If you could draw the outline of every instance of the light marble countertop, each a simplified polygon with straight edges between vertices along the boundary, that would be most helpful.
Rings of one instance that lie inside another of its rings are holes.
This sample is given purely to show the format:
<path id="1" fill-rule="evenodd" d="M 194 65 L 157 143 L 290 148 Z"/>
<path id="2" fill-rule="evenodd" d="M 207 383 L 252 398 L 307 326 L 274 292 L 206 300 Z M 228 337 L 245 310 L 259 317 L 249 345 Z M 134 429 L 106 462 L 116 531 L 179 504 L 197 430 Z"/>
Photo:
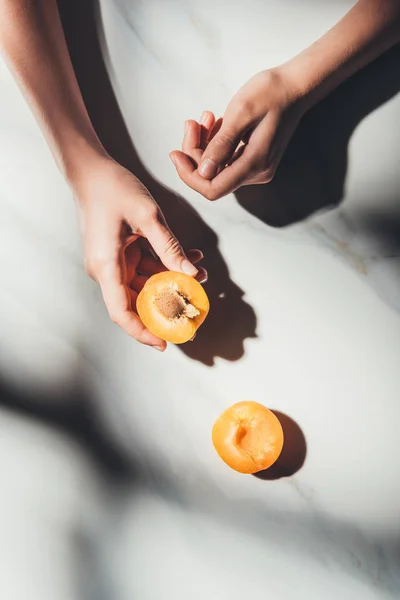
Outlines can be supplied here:
<path id="1" fill-rule="evenodd" d="M 109 322 L 97 287 L 84 275 L 78 225 L 71 194 L 57 170 L 38 129 L 4 64 L 0 62 L 0 261 L 1 275 L 0 373 L 3 402 L 0 415 L 1 498 L 0 503 L 0 596 L 17 600 L 140 599 L 236 600 L 247 595 L 275 600 L 330 599 L 385 600 L 400 596 L 400 459 L 397 424 L 400 420 L 400 91 L 400 47 L 350 81 L 305 118 L 274 181 L 210 204 L 179 182 L 167 154 L 180 145 L 184 119 L 197 118 L 205 108 L 221 113 L 232 95 L 254 72 L 282 62 L 322 35 L 354 2 L 232 0 L 229 4 L 216 0 L 102 0 L 99 24 L 104 55 L 120 113 L 103 72 L 93 67 L 91 53 L 78 45 L 82 35 L 88 48 L 92 27 L 82 12 L 74 26 L 75 55 L 92 117 L 110 148 L 148 184 L 183 243 L 204 250 L 212 312 L 196 341 L 182 349 L 170 348 L 163 356 L 135 343 Z M 281 464 L 267 479 L 241 476 L 229 470 L 215 454 L 210 437 L 213 421 L 227 406 L 243 399 L 254 399 L 281 413 L 290 441 Z"/>

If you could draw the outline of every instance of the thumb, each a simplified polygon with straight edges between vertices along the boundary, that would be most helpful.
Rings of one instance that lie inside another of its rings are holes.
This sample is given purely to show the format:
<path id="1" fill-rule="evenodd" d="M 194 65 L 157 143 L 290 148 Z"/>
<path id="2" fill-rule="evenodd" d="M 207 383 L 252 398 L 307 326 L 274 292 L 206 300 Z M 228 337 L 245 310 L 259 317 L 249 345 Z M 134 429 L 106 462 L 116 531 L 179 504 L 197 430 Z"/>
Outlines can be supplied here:
<path id="1" fill-rule="evenodd" d="M 230 160 L 236 149 L 242 137 L 242 130 L 234 126 L 228 126 L 223 123 L 220 129 L 209 143 L 202 156 L 198 169 L 199 174 L 204 178 L 210 180 L 216 176 L 220 167 L 224 167 Z"/>
<path id="2" fill-rule="evenodd" d="M 179 242 L 167 225 L 161 215 L 160 218 L 154 221 L 145 228 L 141 228 L 143 233 L 150 243 L 159 258 L 166 268 L 172 271 L 183 272 L 193 277 L 197 275 L 198 270 L 187 258 Z"/>

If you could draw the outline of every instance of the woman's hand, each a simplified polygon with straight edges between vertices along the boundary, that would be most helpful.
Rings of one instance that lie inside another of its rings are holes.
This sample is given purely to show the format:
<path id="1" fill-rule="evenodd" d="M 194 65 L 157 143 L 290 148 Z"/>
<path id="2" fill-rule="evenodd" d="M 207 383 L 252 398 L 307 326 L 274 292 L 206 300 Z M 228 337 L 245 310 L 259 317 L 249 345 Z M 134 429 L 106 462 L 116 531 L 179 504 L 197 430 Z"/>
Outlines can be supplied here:
<path id="1" fill-rule="evenodd" d="M 82 180 L 75 181 L 71 184 L 76 195 L 82 219 L 85 265 L 88 274 L 100 285 L 105 303 L 111 319 L 138 341 L 162 351 L 166 348 L 166 343 L 149 332 L 142 323 L 135 311 L 136 296 L 150 275 L 165 269 L 184 272 L 195 277 L 202 282 L 206 280 L 207 274 L 203 268 L 198 269 L 192 264 L 201 260 L 202 254 L 199 250 L 190 251 L 187 256 L 169 228 L 159 207 L 146 188 L 128 171 L 110 159 L 102 159 L 89 169 Z"/>
<path id="2" fill-rule="evenodd" d="M 163 351 L 167 345 L 147 330 L 134 312 L 137 293 L 148 275 L 163 268 L 183 271 L 204 281 L 206 274 L 204 269 L 197 270 L 193 264 L 202 258 L 198 251 L 185 256 L 181 246 L 168 227 L 158 205 L 143 185 L 129 172 L 111 159 L 102 145 L 90 121 L 71 62 L 60 18 L 57 1 L 35 2 L 28 0 L 0 0 L 0 46 L 37 119 L 63 174 L 75 193 L 82 218 L 86 270 L 100 285 L 107 308 L 112 319 L 134 338 Z"/>
<path id="3" fill-rule="evenodd" d="M 238 91 L 229 104 L 223 118 L 216 122 L 213 114 L 209 112 L 203 113 L 200 123 L 193 121 L 187 121 L 182 151 L 174 151 L 170 155 L 180 177 L 188 186 L 197 191 L 210 200 L 215 200 L 235 190 L 243 185 L 265 183 L 272 180 L 286 147 L 304 112 L 300 92 L 282 68 L 260 72 L 251 79 Z"/>
<path id="4" fill-rule="evenodd" d="M 299 122 L 305 112 L 360 69 L 400 41 L 400 2 L 393 0 L 359 0 L 343 18 L 316 42 L 282 66 L 257 74 L 236 94 L 229 104 L 223 119 L 215 124 L 213 113 L 202 113 L 203 132 L 197 121 L 188 121 L 182 152 L 174 151 L 170 155 L 182 180 L 189 186 L 211 200 L 217 199 L 244 185 L 268 182 L 272 179 L 287 145 Z"/>

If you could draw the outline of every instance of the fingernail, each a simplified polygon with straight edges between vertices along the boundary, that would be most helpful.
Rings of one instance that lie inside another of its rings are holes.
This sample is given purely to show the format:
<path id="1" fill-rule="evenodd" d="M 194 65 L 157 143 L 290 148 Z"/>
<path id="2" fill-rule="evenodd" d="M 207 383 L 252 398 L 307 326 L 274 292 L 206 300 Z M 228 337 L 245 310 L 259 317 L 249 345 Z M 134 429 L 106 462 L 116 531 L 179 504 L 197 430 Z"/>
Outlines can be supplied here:
<path id="1" fill-rule="evenodd" d="M 199 283 L 204 283 L 207 281 L 208 277 L 208 272 L 202 266 L 201 268 L 200 266 L 198 276 L 197 274 L 196 278 Z"/>
<path id="2" fill-rule="evenodd" d="M 184 134 L 186 135 L 188 131 L 189 125 L 189 121 L 185 121 L 184 128 Z"/>
<path id="3" fill-rule="evenodd" d="M 206 158 L 200 165 L 198 171 L 200 175 L 204 178 L 208 179 L 212 179 L 215 175 L 218 167 L 216 163 L 212 160 L 208 158 Z"/>
<path id="4" fill-rule="evenodd" d="M 176 165 L 175 157 L 171 154 L 173 153 L 170 153 L 169 156 L 174 165 Z"/>
<path id="5" fill-rule="evenodd" d="M 194 276 L 199 272 L 196 268 L 188 259 L 184 259 L 181 264 L 181 268 L 183 272 L 189 275 Z"/>
<path id="6" fill-rule="evenodd" d="M 199 123 L 202 125 L 205 125 L 207 121 L 208 114 L 207 111 L 203 111 L 201 115 Z"/>
<path id="7" fill-rule="evenodd" d="M 152 346 L 152 348 L 160 352 L 164 352 L 164 351 L 166 348 L 162 346 Z"/>

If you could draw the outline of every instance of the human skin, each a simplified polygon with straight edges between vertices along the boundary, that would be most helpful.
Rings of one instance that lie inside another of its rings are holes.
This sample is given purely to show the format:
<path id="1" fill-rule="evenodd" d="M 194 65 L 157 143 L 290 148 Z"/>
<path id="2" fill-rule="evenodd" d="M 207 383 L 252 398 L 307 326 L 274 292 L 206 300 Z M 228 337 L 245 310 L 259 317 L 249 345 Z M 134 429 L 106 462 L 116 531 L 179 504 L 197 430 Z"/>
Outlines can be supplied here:
<path id="1" fill-rule="evenodd" d="M 173 151 L 170 155 L 180 177 L 187 185 L 210 200 L 216 200 L 244 185 L 267 183 L 271 181 L 287 146 L 302 117 L 313 106 L 356 72 L 400 41 L 400 0 L 359 0 L 351 10 L 331 29 L 320 39 L 285 64 L 258 73 L 240 89 L 229 103 L 223 118 L 216 121 L 212 112 L 205 111 L 199 121 L 187 121 L 181 151 Z"/>
<path id="2" fill-rule="evenodd" d="M 146 329 L 134 311 L 137 294 L 148 276 L 164 268 L 189 273 L 203 282 L 207 276 L 205 270 L 194 266 L 202 257 L 201 252 L 194 250 L 185 255 L 178 241 L 170 230 L 159 207 L 148 191 L 135 176 L 113 160 L 104 149 L 90 122 L 69 56 L 55 0 L 0 0 L 0 47 L 42 130 L 62 172 L 74 192 L 82 222 L 85 263 L 88 274 L 99 283 L 110 317 L 137 340 L 163 351 L 167 345 Z M 181 151 L 172 152 L 171 157 L 182 180 L 210 200 L 214 200 L 244 185 L 267 182 L 271 180 L 288 143 L 303 115 L 316 103 L 354 73 L 400 40 L 400 2 L 396 0 L 360 0 L 339 23 L 317 42 L 284 65 L 256 74 L 230 101 L 223 120 L 216 121 L 212 112 L 205 111 L 200 122 L 188 121 Z M 155 260 L 154 252 L 162 261 Z"/>
<path id="3" fill-rule="evenodd" d="M 113 160 L 106 152 L 94 130 L 84 104 L 67 48 L 56 0 L 0 0 L 0 48 L 8 64 L 31 108 L 65 178 L 74 192 L 82 224 L 85 266 L 88 274 L 99 283 L 110 318 L 138 341 L 163 351 L 167 344 L 147 330 L 134 310 L 136 298 L 148 276 L 165 269 L 184 272 L 204 282 L 208 274 L 203 268 L 194 266 L 202 257 L 201 251 L 193 250 L 186 255 L 178 241 L 169 228 L 157 203 L 148 191 L 134 175 Z"/>

